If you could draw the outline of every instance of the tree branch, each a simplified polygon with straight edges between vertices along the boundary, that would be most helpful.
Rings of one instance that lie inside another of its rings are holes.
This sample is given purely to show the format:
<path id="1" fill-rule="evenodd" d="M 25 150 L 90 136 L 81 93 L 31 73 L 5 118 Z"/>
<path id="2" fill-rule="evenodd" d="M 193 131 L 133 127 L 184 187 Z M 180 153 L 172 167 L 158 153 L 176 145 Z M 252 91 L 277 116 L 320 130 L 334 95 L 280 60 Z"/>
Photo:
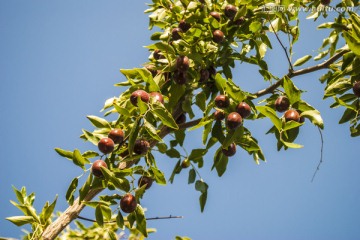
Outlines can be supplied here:
<path id="1" fill-rule="evenodd" d="M 351 50 L 342 50 L 324 62 L 320 64 L 310 67 L 302 69 L 296 71 L 292 71 L 290 70 L 283 78 L 267 88 L 264 89 L 257 92 L 253 94 L 257 98 L 267 94 L 271 93 L 281 85 L 285 76 L 289 77 L 289 78 L 305 74 L 319 70 L 327 68 L 333 63 L 343 56 L 345 54 L 349 52 Z"/>
<path id="2" fill-rule="evenodd" d="M 169 215 L 171 216 L 155 217 L 146 218 L 147 221 L 151 220 L 155 220 L 170 219 L 176 219 L 183 218 L 183 216 L 175 216 Z M 79 216 L 76 218 L 90 222 L 95 222 L 97 221 L 89 218 L 87 218 L 80 216 Z M 106 221 L 103 223 L 116 223 L 116 221 Z M 123 220 L 126 222 L 128 222 L 128 220 Z"/>

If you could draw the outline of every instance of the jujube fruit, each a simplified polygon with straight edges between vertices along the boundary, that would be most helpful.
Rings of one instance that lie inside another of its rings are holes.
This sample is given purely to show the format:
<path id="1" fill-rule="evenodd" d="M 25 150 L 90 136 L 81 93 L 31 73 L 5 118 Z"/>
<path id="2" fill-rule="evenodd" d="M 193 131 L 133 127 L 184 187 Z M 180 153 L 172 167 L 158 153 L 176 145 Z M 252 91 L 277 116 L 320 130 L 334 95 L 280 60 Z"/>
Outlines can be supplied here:
<path id="1" fill-rule="evenodd" d="M 360 81 L 356 81 L 353 85 L 353 89 L 352 87 L 353 90 L 353 93 L 358 97 L 360 97 Z"/>
<path id="2" fill-rule="evenodd" d="M 137 207 L 137 203 L 136 199 L 132 194 L 128 193 L 121 198 L 120 203 L 120 207 L 122 211 L 126 213 L 130 213 L 134 211 L 135 211 L 136 207 Z"/>
<path id="3" fill-rule="evenodd" d="M 208 70 L 206 69 L 201 69 L 200 72 L 200 77 L 199 82 L 204 82 L 208 80 L 210 75 Z"/>
<path id="4" fill-rule="evenodd" d="M 216 12 L 210 12 L 210 16 L 211 16 L 217 20 L 219 23 L 221 19 L 220 13 Z"/>
<path id="5" fill-rule="evenodd" d="M 227 150 L 226 148 L 222 148 L 222 151 L 224 155 L 229 157 L 235 155 L 236 151 L 236 145 L 233 143 L 232 143 L 228 146 Z"/>
<path id="6" fill-rule="evenodd" d="M 251 109 L 249 105 L 245 102 L 243 102 L 239 103 L 236 107 L 236 112 L 240 114 L 242 118 L 246 118 L 250 116 L 251 112 Z"/>
<path id="7" fill-rule="evenodd" d="M 176 69 L 179 71 L 184 72 L 188 70 L 190 63 L 189 58 L 186 56 L 179 56 L 176 60 Z"/>
<path id="8" fill-rule="evenodd" d="M 155 49 L 153 53 L 153 56 L 155 60 L 160 60 L 158 59 L 165 58 L 159 53 L 162 52 L 158 49 Z"/>
<path id="9" fill-rule="evenodd" d="M 134 153 L 139 154 L 137 155 L 142 155 L 147 153 L 150 147 L 150 145 L 148 141 L 143 139 L 137 139 L 134 144 L 134 148 L 133 149 Z"/>
<path id="10" fill-rule="evenodd" d="M 214 119 L 220 121 L 224 119 L 225 119 L 225 113 L 223 111 L 217 110 L 216 110 L 214 114 Z"/>
<path id="11" fill-rule="evenodd" d="M 189 159 L 186 159 L 182 161 L 181 166 L 183 169 L 188 168 L 191 164 L 191 163 Z"/>
<path id="12" fill-rule="evenodd" d="M 98 144 L 98 148 L 102 153 L 106 154 L 111 153 L 114 149 L 114 145 L 115 145 L 113 140 L 109 138 L 104 138 L 100 139 L 100 140 Z"/>
<path id="13" fill-rule="evenodd" d="M 181 28 L 173 28 L 171 34 L 172 34 L 172 38 L 173 40 L 177 40 L 181 39 L 181 37 L 179 33 L 182 32 Z"/>
<path id="14" fill-rule="evenodd" d="M 146 102 L 144 103 L 148 103 L 149 101 L 150 96 L 149 95 L 146 91 L 142 90 L 137 90 L 133 92 L 130 97 L 130 102 L 135 106 L 137 106 L 138 102 L 136 101 L 138 101 L 138 97 L 140 97 L 141 101 Z"/>
<path id="15" fill-rule="evenodd" d="M 224 12 L 227 17 L 232 20 L 233 20 L 233 19 L 235 16 L 238 10 L 237 9 L 235 6 L 229 4 L 229 5 L 226 6 Z"/>
<path id="16" fill-rule="evenodd" d="M 290 108 L 290 103 L 289 99 L 285 96 L 280 96 L 276 99 L 275 104 L 275 109 L 279 112 L 283 112 Z"/>
<path id="17" fill-rule="evenodd" d="M 213 32 L 213 38 L 212 38 L 215 43 L 221 43 L 224 39 L 224 33 L 220 30 L 216 30 L 214 31 Z"/>
<path id="18" fill-rule="evenodd" d="M 157 92 L 152 92 L 148 95 L 150 95 L 150 97 L 163 104 L 164 104 L 164 102 L 163 95 L 161 93 Z"/>
<path id="19" fill-rule="evenodd" d="M 176 71 L 175 71 L 173 75 L 173 79 L 177 84 L 182 85 L 186 84 L 187 80 L 186 72 Z"/>
<path id="20" fill-rule="evenodd" d="M 228 114 L 226 123 L 227 127 L 231 130 L 235 129 L 241 125 L 242 123 L 242 118 L 240 114 L 236 112 L 231 112 L 233 113 Z"/>
<path id="21" fill-rule="evenodd" d="M 112 139 L 115 144 L 119 144 L 123 141 L 124 137 L 124 132 L 120 129 L 113 129 L 109 132 L 108 137 L 108 138 Z"/>
<path id="22" fill-rule="evenodd" d="M 230 104 L 229 98 L 227 96 L 223 95 L 218 95 L 215 99 L 215 106 L 219 108 L 227 108 Z"/>
<path id="23" fill-rule="evenodd" d="M 96 160 L 92 165 L 91 170 L 92 174 L 96 177 L 100 178 L 103 177 L 103 174 L 101 170 L 101 167 L 108 168 L 106 163 L 104 162 L 106 161 L 100 160 Z"/>
<path id="24" fill-rule="evenodd" d="M 287 122 L 292 120 L 293 121 L 299 122 L 300 121 L 300 117 L 299 113 L 295 110 L 293 109 L 289 109 L 291 110 L 287 110 L 284 115 L 285 121 Z"/>
<path id="25" fill-rule="evenodd" d="M 149 189 L 152 186 L 153 180 L 151 177 L 145 176 L 141 176 L 138 181 L 138 186 L 141 187 L 145 185 L 146 185 L 145 189 Z"/>
<path id="26" fill-rule="evenodd" d="M 190 29 L 191 25 L 184 20 L 180 20 L 178 27 L 184 32 L 186 32 Z"/>

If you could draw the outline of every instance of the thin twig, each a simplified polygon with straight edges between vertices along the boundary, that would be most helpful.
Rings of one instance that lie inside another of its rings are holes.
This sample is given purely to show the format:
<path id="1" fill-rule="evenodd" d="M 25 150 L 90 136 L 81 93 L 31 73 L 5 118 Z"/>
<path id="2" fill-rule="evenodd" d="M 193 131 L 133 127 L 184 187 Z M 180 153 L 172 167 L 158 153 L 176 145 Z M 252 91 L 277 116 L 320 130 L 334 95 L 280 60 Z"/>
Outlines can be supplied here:
<path id="1" fill-rule="evenodd" d="M 155 220 L 170 219 L 176 219 L 183 218 L 183 216 L 174 216 L 170 215 L 168 216 L 158 217 L 154 217 L 146 218 L 147 221 L 151 220 Z M 97 221 L 89 218 L 88 218 L 80 216 L 76 217 L 79 219 L 80 219 L 90 222 L 95 222 Z M 103 223 L 114 223 L 117 221 L 106 221 Z M 129 220 L 123 220 L 126 222 Z"/>
<path id="2" fill-rule="evenodd" d="M 319 133 L 320 133 L 321 141 L 321 149 L 320 160 L 315 171 L 311 180 L 312 183 L 317 173 L 320 169 L 320 165 L 322 164 L 323 160 L 323 148 L 324 144 L 323 137 L 320 127 L 318 127 Z"/>
<path id="3" fill-rule="evenodd" d="M 290 72 L 294 71 L 293 66 L 291 62 L 290 58 L 288 54 L 287 49 L 283 44 L 280 39 L 273 26 L 272 23 L 268 17 L 268 20 L 273 31 L 277 39 L 284 51 L 289 64 L 290 70 L 289 70 Z"/>
<path id="4" fill-rule="evenodd" d="M 294 71 L 289 71 L 283 78 L 267 88 L 266 88 L 255 93 L 252 94 L 256 96 L 256 97 L 260 97 L 264 95 L 268 94 L 272 92 L 280 86 L 283 82 L 284 77 L 286 76 L 290 78 L 293 77 L 317 71 L 318 70 L 327 68 L 333 63 L 340 58 L 345 54 L 349 52 L 351 50 L 342 50 L 324 62 L 320 64 L 310 67 Z"/>

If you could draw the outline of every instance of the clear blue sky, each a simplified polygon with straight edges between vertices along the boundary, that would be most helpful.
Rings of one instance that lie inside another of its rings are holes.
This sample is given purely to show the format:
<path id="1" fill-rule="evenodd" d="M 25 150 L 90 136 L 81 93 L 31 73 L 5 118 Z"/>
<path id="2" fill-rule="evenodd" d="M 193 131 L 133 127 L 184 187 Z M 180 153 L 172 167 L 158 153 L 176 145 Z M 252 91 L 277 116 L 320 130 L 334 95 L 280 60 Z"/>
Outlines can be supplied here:
<path id="1" fill-rule="evenodd" d="M 0 94 L 1 116 L 0 121 L 1 151 L 0 185 L 1 193 L 0 224 L 0 236 L 20 238 L 22 231 L 3 219 L 8 216 L 20 215 L 19 211 L 8 202 L 15 197 L 10 186 L 26 186 L 29 192 L 36 192 L 36 207 L 40 210 L 45 201 L 53 199 L 56 194 L 60 196 L 56 210 L 63 211 L 67 206 L 64 195 L 71 179 L 82 172 L 70 162 L 58 156 L 53 149 L 57 147 L 72 150 L 76 148 L 83 150 L 96 149 L 92 144 L 83 142 L 79 137 L 82 128 L 93 130 L 85 115 L 102 115 L 99 111 L 107 98 L 119 95 L 122 90 L 112 85 L 125 79 L 118 69 L 137 67 L 147 61 L 148 51 L 141 46 L 149 45 L 148 16 L 143 13 L 146 1 L 117 0 L 97 1 L 87 1 L 1 0 L 0 5 Z M 205 159 L 206 164 L 200 171 L 204 180 L 210 185 L 207 204 L 204 213 L 200 213 L 198 195 L 193 185 L 187 185 L 187 172 L 175 179 L 175 183 L 166 187 L 155 185 L 147 192 L 142 204 L 148 208 L 147 216 L 183 215 L 185 219 L 148 222 L 148 226 L 159 230 L 149 239 L 174 239 L 175 235 L 188 236 L 196 240 L 209 239 L 311 239 L 360 239 L 360 166 L 358 150 L 360 140 L 349 137 L 348 125 L 337 125 L 343 110 L 329 110 L 330 100 L 322 101 L 323 87 L 318 81 L 319 72 L 293 79 L 299 87 L 308 90 L 303 97 L 322 112 L 325 120 L 324 141 L 324 162 L 314 182 L 310 181 L 320 157 L 320 137 L 317 129 L 308 122 L 302 128 L 297 142 L 306 145 L 303 149 L 277 152 L 274 137 L 263 134 L 272 126 L 269 120 L 245 123 L 259 141 L 267 157 L 267 162 L 257 166 L 246 152 L 240 151 L 229 160 L 228 170 L 222 178 L 218 178 L 216 172 L 210 172 L 212 161 L 211 152 Z M 300 43 L 295 49 L 295 59 L 306 54 L 315 54 L 326 31 L 318 32 L 310 19 L 302 30 Z M 235 81 L 249 91 L 255 91 L 267 86 L 254 67 L 240 66 L 235 70 Z M 278 43 L 273 42 L 274 49 L 268 56 L 270 69 L 280 76 L 287 72 L 287 63 Z M 159 165 L 169 177 L 176 160 L 157 155 Z M 196 131 L 191 136 L 192 142 L 186 142 L 187 148 L 201 146 L 199 135 Z M 93 218 L 92 211 L 85 211 L 82 215 Z"/>

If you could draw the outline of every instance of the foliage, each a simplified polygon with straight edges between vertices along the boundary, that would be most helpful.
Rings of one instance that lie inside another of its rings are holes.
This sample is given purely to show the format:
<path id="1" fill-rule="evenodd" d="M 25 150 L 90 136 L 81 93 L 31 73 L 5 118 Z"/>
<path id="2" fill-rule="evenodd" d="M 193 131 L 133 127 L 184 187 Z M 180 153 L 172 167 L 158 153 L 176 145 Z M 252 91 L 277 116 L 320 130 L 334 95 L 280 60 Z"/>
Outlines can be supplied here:
<path id="1" fill-rule="evenodd" d="M 328 70 L 320 79 L 324 86 L 324 99 L 331 97 L 335 100 L 331 107 L 345 107 L 344 113 L 339 124 L 350 122 L 350 132 L 352 137 L 360 136 L 359 113 L 360 107 L 359 98 L 351 90 L 356 82 L 360 80 L 360 17 L 353 11 L 337 11 L 333 22 L 322 23 L 318 28 L 331 30 L 329 36 L 323 41 L 317 56 L 307 55 L 292 62 L 292 50 L 300 35 L 298 12 L 295 8 L 306 7 L 313 9 L 307 18 L 315 20 L 329 15 L 320 1 L 281 1 L 282 11 L 274 11 L 274 6 L 281 5 L 272 1 L 232 0 L 225 1 L 153 0 L 146 12 L 150 18 L 149 29 L 155 29 L 150 38 L 155 42 L 146 47 L 150 52 L 149 60 L 142 68 L 120 69 L 126 80 L 114 85 L 128 88 L 118 96 L 107 100 L 103 109 L 105 117 L 87 116 L 95 130 L 83 130 L 81 138 L 95 145 L 113 129 L 122 129 L 126 134 L 124 141 L 115 145 L 115 149 L 109 154 L 87 151 L 55 149 L 59 155 L 69 160 L 85 172 L 72 180 L 65 197 L 70 206 L 83 205 L 94 207 L 96 223 L 91 227 L 86 227 L 76 220 L 77 231 L 68 228 L 62 237 L 66 239 L 118 239 L 117 230 L 129 228 L 134 240 L 146 237 L 151 230 L 147 229 L 145 214 L 140 201 L 146 194 L 145 186 L 135 186 L 135 180 L 142 176 L 149 176 L 158 184 L 167 184 L 167 178 L 158 166 L 151 151 L 157 150 L 166 157 L 178 160 L 169 179 L 172 184 L 176 176 L 190 166 L 188 182 L 199 192 L 200 211 L 204 211 L 209 186 L 199 174 L 205 157 L 211 148 L 217 149 L 213 159 L 213 166 L 219 177 L 226 173 L 229 157 L 223 152 L 233 143 L 250 154 L 257 164 L 265 160 L 264 154 L 246 122 L 265 118 L 270 120 L 273 125 L 265 134 L 273 134 L 277 141 L 277 150 L 304 147 L 295 141 L 303 125 L 309 123 L 302 121 L 287 121 L 283 115 L 275 110 L 275 101 L 280 95 L 289 98 L 290 107 L 320 129 L 325 128 L 320 112 L 302 99 L 303 90 L 298 88 L 292 78 L 322 69 Z M 41 237 L 47 238 L 52 225 L 51 215 L 54 210 L 56 198 L 52 204 L 46 203 L 41 213 L 37 214 L 32 206 L 34 195 L 26 195 L 25 187 L 20 190 L 14 189 L 19 203 L 11 202 L 25 214 L 7 219 L 17 225 L 31 224 L 33 232 L 28 234 L 25 239 Z M 277 76 L 270 72 L 264 57 L 273 44 L 271 34 L 278 40 L 278 33 L 288 36 L 288 50 L 282 45 L 289 63 L 287 75 Z M 236 62 L 256 65 L 260 74 L 269 87 L 254 93 L 249 92 L 238 85 L 232 74 Z M 227 115 L 237 111 L 237 105 L 243 101 L 252 108 L 250 116 L 242 118 L 242 125 L 234 129 L 229 129 L 227 121 L 214 119 L 214 109 Z M 186 131 L 201 131 L 203 148 L 193 149 L 188 153 L 183 147 L 187 135 Z M 129 192 L 134 195 L 138 203 L 135 211 L 125 215 L 118 206 L 124 194 Z M 133 92 L 140 89 L 149 92 L 160 92 L 164 97 L 164 103 L 151 97 L 149 102 L 137 97 L 137 106 L 130 100 Z M 97 158 L 103 159 L 109 168 L 101 167 L 103 178 L 94 177 L 90 170 L 91 164 Z M 147 140 L 151 149 L 144 154 L 136 154 L 134 148 L 138 139 Z M 222 109 L 215 105 L 214 100 L 220 93 L 229 99 L 230 106 Z M 318 61 L 326 58 L 323 62 L 310 68 L 294 69 L 312 59 Z M 345 0 L 333 7 L 356 7 L 359 3 L 355 0 Z M 104 189 L 109 189 L 115 193 L 99 196 L 98 201 L 92 198 Z M 232 15 L 226 12 L 229 4 L 235 5 L 236 12 Z M 182 123 L 179 119 L 184 114 L 191 120 Z M 81 176 L 87 178 L 82 186 L 78 185 Z M 185 56 L 189 59 L 188 65 L 180 62 Z M 116 120 L 110 121 L 105 118 L 115 114 Z M 172 139 L 166 142 L 163 137 L 172 134 Z M 219 12 L 220 18 L 215 18 L 213 12 Z M 182 163 L 185 159 L 190 164 L 185 167 Z M 56 237 L 62 229 L 58 230 L 52 237 Z M 219 29 L 224 35 L 223 40 L 219 34 Z M 63 221 L 61 214 L 57 221 Z M 341 48 L 338 43 L 346 43 Z M 189 239 L 179 237 L 175 239 Z"/>

